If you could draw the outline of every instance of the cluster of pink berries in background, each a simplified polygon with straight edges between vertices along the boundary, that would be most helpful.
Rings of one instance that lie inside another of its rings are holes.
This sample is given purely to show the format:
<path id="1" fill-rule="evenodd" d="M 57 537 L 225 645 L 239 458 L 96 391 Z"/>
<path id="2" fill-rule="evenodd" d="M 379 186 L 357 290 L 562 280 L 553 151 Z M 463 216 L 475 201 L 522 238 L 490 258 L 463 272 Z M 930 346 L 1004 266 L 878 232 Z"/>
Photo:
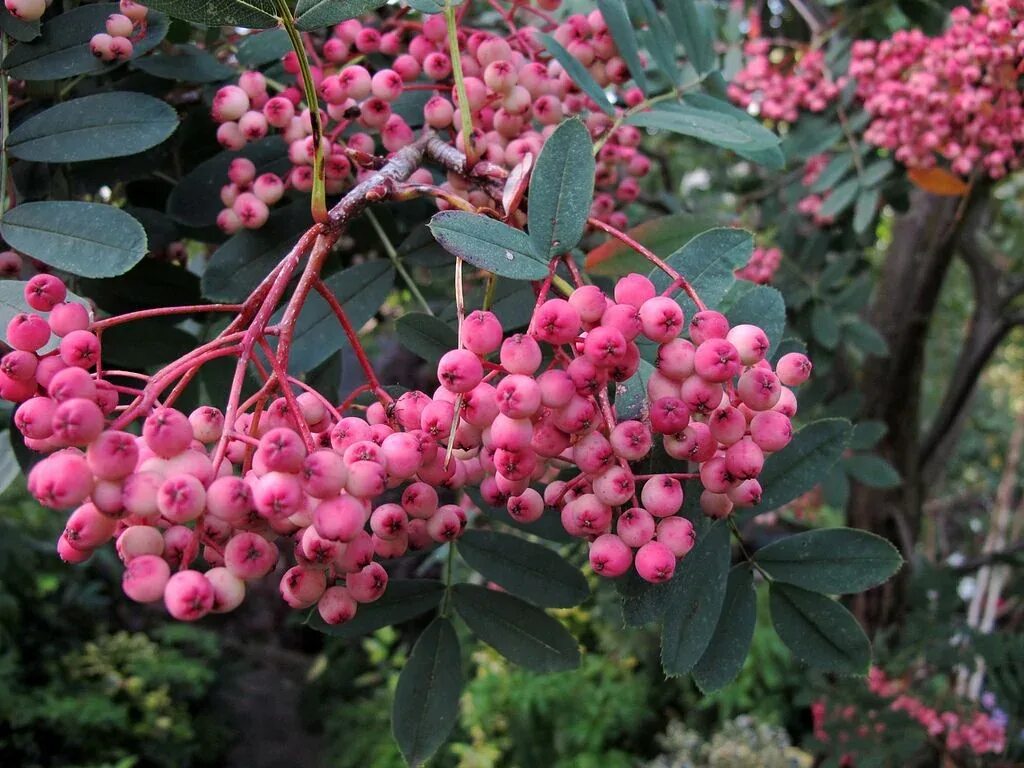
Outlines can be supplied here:
<path id="1" fill-rule="evenodd" d="M 132 57 L 133 49 L 133 40 L 139 40 L 145 33 L 148 10 L 145 6 L 129 0 L 120 0 L 121 13 L 109 15 L 105 23 L 105 32 L 95 34 L 90 41 L 90 49 L 94 56 L 103 61 L 125 61 Z"/>
<path id="2" fill-rule="evenodd" d="M 374 169 L 365 165 L 371 155 L 391 153 L 412 142 L 414 130 L 395 107 L 397 101 L 411 92 L 431 92 L 422 109 L 422 123 L 448 137 L 459 150 L 465 150 L 461 108 L 454 88 L 444 18 L 437 14 L 415 23 L 399 19 L 386 21 L 380 28 L 353 19 L 335 26 L 326 39 L 316 44 L 312 73 L 323 107 L 327 193 L 338 194 Z M 467 99 L 473 126 L 472 146 L 478 158 L 510 170 L 530 155 L 536 157 L 549 133 L 566 117 L 580 115 L 595 138 L 611 130 L 615 122 L 583 94 L 556 61 L 548 59 L 532 27 L 522 27 L 506 36 L 460 27 L 459 42 Z M 219 123 L 217 137 L 224 148 L 237 150 L 276 131 L 286 140 L 291 167 L 283 186 L 305 193 L 313 188 L 313 131 L 308 105 L 304 105 L 300 68 L 293 52 L 283 58 L 284 67 L 296 82 L 273 96 L 261 72 L 243 72 L 237 85 L 222 86 L 213 99 L 212 116 Z M 643 134 L 633 126 L 616 127 L 599 152 L 592 215 L 622 229 L 629 223 L 623 208 L 640 196 L 639 180 L 650 170 L 650 161 L 638 148 Z M 571 16 L 551 32 L 603 87 L 617 87 L 622 108 L 637 104 L 644 97 L 637 88 L 624 88 L 630 76 L 599 11 Z M 230 232 L 249 225 L 239 209 L 263 212 L 251 199 L 238 206 L 243 191 L 233 178 L 222 194 L 226 212 L 220 226 Z M 443 192 L 461 197 L 476 206 L 495 207 L 492 191 L 453 173 L 439 186 Z M 434 184 L 434 178 L 422 168 L 413 174 L 410 183 Z M 390 66 L 375 64 L 377 53 L 388 57 Z"/>
<path id="3" fill-rule="evenodd" d="M 784 49 L 775 47 L 770 41 L 760 38 L 748 41 L 743 48 L 748 59 L 728 87 L 727 93 L 730 99 L 747 109 L 753 108 L 760 117 L 775 121 L 796 122 L 801 111 L 822 112 L 837 98 L 845 83 L 845 77 L 834 81 L 830 78 L 825 62 L 823 51 L 809 48 Z"/>
<path id="4" fill-rule="evenodd" d="M 832 192 L 828 190 L 821 193 L 812 193 L 805 196 L 797 203 L 797 211 L 809 217 L 819 226 L 826 226 L 834 222 L 834 217 L 820 214 L 820 209 Z M 811 157 L 807 159 L 804 166 L 801 180 L 804 187 L 809 188 L 816 182 L 830 161 L 830 155 L 822 153 Z"/>
<path id="5" fill-rule="evenodd" d="M 749 262 L 734 273 L 737 278 L 760 284 L 766 284 L 770 283 L 781 263 L 782 257 L 781 249 L 775 247 L 756 247 Z"/>
<path id="6" fill-rule="evenodd" d="M 763 460 L 789 443 L 796 400 L 790 388 L 807 380 L 812 365 L 802 353 L 784 354 L 773 368 L 766 358 L 770 343 L 760 327 L 730 324 L 719 312 L 700 310 L 687 323 L 680 305 L 639 274 L 620 278 L 611 297 L 594 286 L 581 286 L 567 298 L 539 301 L 528 332 L 507 336 L 494 313 L 475 310 L 462 321 L 460 347 L 443 355 L 436 369 L 440 386 L 432 393 L 409 391 L 387 406 L 377 401 L 359 415 L 345 415 L 313 390 L 278 398 L 259 413 L 244 403 L 232 425 L 218 408 L 204 406 L 187 415 L 170 407 L 156 406 L 145 418 L 137 437 L 116 420 L 120 395 L 139 391 L 107 380 L 120 372 L 101 372 L 100 344 L 85 306 L 67 300 L 66 287 L 53 275 L 38 275 L 24 285 L 29 311 L 12 318 L 6 331 L 11 352 L 0 361 L 0 397 L 18 403 L 13 421 L 29 448 L 48 455 L 29 472 L 29 490 L 42 505 L 72 511 L 57 547 L 65 561 L 80 562 L 112 538 L 125 565 L 124 591 L 138 602 L 163 601 L 173 617 L 189 620 L 239 605 L 247 581 L 265 576 L 279 565 L 278 538 L 289 542 L 291 566 L 280 577 L 280 593 L 293 608 L 317 607 L 326 622 L 350 620 L 359 604 L 377 599 L 387 586 L 387 572 L 377 561 L 456 539 L 477 510 L 461 490 L 478 486 L 484 501 L 526 524 L 553 508 L 568 532 L 590 542 L 590 562 L 596 572 L 613 578 L 633 567 L 648 582 L 666 581 L 693 544 L 693 525 L 682 515 L 684 480 L 700 480 L 703 513 L 716 518 L 760 501 Z M 619 418 L 608 394 L 637 375 L 642 340 L 658 344 L 654 370 L 631 418 Z M 631 468 L 654 449 L 657 440 L 685 472 L 643 475 Z M 56 335 L 58 349 L 43 353 Z"/>
<path id="7" fill-rule="evenodd" d="M 796 122 L 801 111 L 820 112 L 837 99 L 847 77 L 857 80 L 857 95 L 872 119 L 862 136 L 866 142 L 893 151 L 895 158 L 909 168 L 932 168 L 942 159 L 954 173 L 967 177 L 977 168 L 993 179 L 1019 168 L 1024 142 L 1024 98 L 1018 82 L 1024 70 L 1024 0 L 985 0 L 973 11 L 965 6 L 953 9 L 949 28 L 933 38 L 916 29 L 896 31 L 890 39 L 854 41 L 848 73 L 833 80 L 829 75 L 821 51 L 804 48 L 800 50 L 778 48 L 762 38 L 747 42 L 748 61 L 729 88 L 729 97 L 744 107 L 756 106 L 761 117 Z M 804 199 L 802 211 L 813 216 L 823 199 L 816 195 Z"/>
<path id="8" fill-rule="evenodd" d="M 1024 144 L 1024 98 L 1018 82 L 1024 70 L 1024 2 L 1020 0 L 990 0 L 980 3 L 975 13 L 963 6 L 952 10 L 950 27 L 940 35 L 930 38 L 918 30 L 899 31 L 886 41 L 858 41 L 853 45 L 850 73 L 858 82 L 858 94 L 873 119 L 863 136 L 868 142 L 894 151 L 896 159 L 911 168 L 935 166 L 937 155 L 945 159 L 955 173 L 967 176 L 977 167 L 995 179 L 1018 167 Z"/>
<path id="9" fill-rule="evenodd" d="M 253 162 L 244 158 L 237 158 L 231 161 L 228 173 L 230 183 L 221 188 L 221 202 L 227 207 L 220 211 L 217 218 L 217 224 L 222 231 L 232 234 L 242 228 L 255 229 L 262 227 L 269 217 L 269 208 L 281 199 L 285 191 L 285 182 L 275 173 L 264 173 L 257 176 L 256 168 Z"/>
<path id="10" fill-rule="evenodd" d="M 919 724 L 931 740 L 938 740 L 951 752 L 968 752 L 976 756 L 1002 754 L 1006 748 L 1006 719 L 977 709 L 968 712 L 948 710 L 942 711 L 929 706 L 908 692 L 908 686 L 905 681 L 889 679 L 879 667 L 871 667 L 868 676 L 868 688 L 874 694 L 888 701 L 888 709 L 893 712 L 903 712 Z M 879 712 L 872 709 L 864 714 L 851 705 L 838 704 L 830 707 L 824 700 L 818 700 L 811 707 L 816 739 L 826 744 L 835 742 L 841 746 L 850 741 L 850 733 L 854 731 L 861 740 L 886 731 L 886 726 L 879 718 Z M 850 750 L 841 757 L 841 765 L 854 767 L 857 763 L 857 753 Z"/>

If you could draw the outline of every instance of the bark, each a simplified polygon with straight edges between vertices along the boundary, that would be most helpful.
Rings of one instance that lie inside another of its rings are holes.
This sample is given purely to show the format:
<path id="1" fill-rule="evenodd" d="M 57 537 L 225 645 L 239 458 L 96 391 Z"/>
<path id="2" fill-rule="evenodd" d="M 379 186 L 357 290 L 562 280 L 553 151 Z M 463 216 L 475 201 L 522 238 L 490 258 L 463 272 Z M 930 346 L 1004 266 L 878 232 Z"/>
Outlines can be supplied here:
<path id="1" fill-rule="evenodd" d="M 848 515 L 852 526 L 875 532 L 897 543 L 909 563 L 920 529 L 924 486 L 921 471 L 921 389 L 926 335 L 947 273 L 954 256 L 965 221 L 974 221 L 974 207 L 984 203 L 984 195 L 979 189 L 970 201 L 933 195 L 915 189 L 909 210 L 897 220 L 878 284 L 878 292 L 867 317 L 889 344 L 890 355 L 869 359 L 862 373 L 861 388 L 865 402 L 864 419 L 880 419 L 888 425 L 888 433 L 877 449 L 899 471 L 904 481 L 900 487 L 889 490 L 874 489 L 854 483 Z M 869 632 L 896 623 L 902 614 L 906 568 L 902 574 L 881 587 L 855 599 L 854 609 Z"/>

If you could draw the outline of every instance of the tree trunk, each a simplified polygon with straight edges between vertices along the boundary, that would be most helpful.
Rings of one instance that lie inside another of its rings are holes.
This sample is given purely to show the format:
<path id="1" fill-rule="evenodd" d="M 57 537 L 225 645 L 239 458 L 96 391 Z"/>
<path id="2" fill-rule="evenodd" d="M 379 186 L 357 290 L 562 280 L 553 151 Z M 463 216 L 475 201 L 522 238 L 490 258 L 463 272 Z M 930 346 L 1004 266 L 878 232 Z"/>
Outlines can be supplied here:
<path id="1" fill-rule="evenodd" d="M 883 491 L 854 483 L 849 508 L 850 525 L 883 535 L 898 545 L 909 562 L 920 530 L 924 492 L 920 463 L 921 421 L 920 406 L 925 340 L 944 280 L 955 253 L 964 215 L 961 198 L 936 196 L 914 189 L 909 210 L 897 219 L 880 278 L 878 292 L 867 317 L 888 342 L 890 355 L 867 360 L 860 385 L 865 401 L 863 418 L 882 420 L 889 430 L 877 449 L 900 473 L 904 482 L 897 488 Z M 854 608 L 868 632 L 895 623 L 904 611 L 905 572 L 882 587 L 856 598 Z"/>

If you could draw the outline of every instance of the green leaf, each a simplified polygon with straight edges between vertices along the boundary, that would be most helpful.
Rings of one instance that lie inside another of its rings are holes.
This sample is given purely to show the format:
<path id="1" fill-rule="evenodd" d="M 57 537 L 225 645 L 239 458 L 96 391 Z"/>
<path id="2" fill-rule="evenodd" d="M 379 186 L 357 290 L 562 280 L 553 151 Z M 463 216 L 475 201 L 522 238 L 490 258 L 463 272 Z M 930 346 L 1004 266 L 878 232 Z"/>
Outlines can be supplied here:
<path id="1" fill-rule="evenodd" d="M 898 471 L 885 459 L 880 456 L 872 454 L 859 454 L 846 457 L 842 460 L 842 465 L 846 472 L 860 483 L 869 487 L 886 489 L 897 487 L 902 483 L 902 479 Z"/>
<path id="2" fill-rule="evenodd" d="M 110 14 L 120 12 L 118 3 L 96 3 L 75 8 L 48 20 L 43 26 L 41 35 L 32 42 L 19 44 L 4 58 L 3 67 L 12 78 L 27 80 L 56 80 L 82 74 L 93 74 L 111 70 L 120 64 L 102 62 L 91 53 L 89 43 L 93 35 L 104 28 L 105 20 Z M 137 58 L 156 47 L 168 32 L 168 18 L 154 10 L 148 15 L 146 33 L 142 39 L 133 43 L 132 59 Z"/>
<path id="3" fill-rule="evenodd" d="M 836 185 L 853 167 L 854 155 L 850 152 L 844 152 L 834 156 L 825 167 L 815 182 L 810 186 L 810 191 L 816 193 L 822 193 Z"/>
<path id="4" fill-rule="evenodd" d="M 133 67 L 157 78 L 193 83 L 211 83 L 223 81 L 235 76 L 235 70 L 222 63 L 208 51 L 191 44 L 185 44 L 171 47 L 166 51 L 155 52 L 151 55 L 137 60 Z"/>
<path id="5" fill-rule="evenodd" d="M 640 39 L 653 58 L 655 66 L 672 82 L 678 82 L 682 74 L 686 70 L 678 65 L 676 57 L 676 42 L 667 22 L 664 16 L 660 13 L 651 0 L 643 0 L 639 7 L 640 13 L 638 23 L 641 27 L 646 23 L 647 30 L 640 33 Z"/>
<path id="6" fill-rule="evenodd" d="M 663 667 L 667 676 L 688 674 L 705 652 L 715 631 L 725 596 L 730 562 L 730 533 L 724 521 L 718 521 L 698 540 L 696 545 L 679 564 L 666 599 L 667 609 L 663 628 L 661 654 Z"/>
<path id="7" fill-rule="evenodd" d="M 0 282 L 0 328 L 6 328 L 15 315 L 23 313 L 34 312 L 27 304 L 24 297 L 24 289 L 27 281 L 4 280 Z M 85 306 L 92 317 L 92 308 L 89 301 L 69 291 L 67 295 L 66 301 L 79 303 Z M 60 340 L 53 336 L 50 341 L 39 350 L 39 354 L 44 354 L 56 348 Z"/>
<path id="8" fill-rule="evenodd" d="M 756 593 L 753 583 L 752 569 L 744 564 L 732 569 L 728 577 L 726 591 L 717 625 L 705 651 L 693 669 L 693 677 L 699 688 L 706 694 L 721 689 L 734 680 L 742 668 L 747 656 L 752 640 L 757 618 Z"/>
<path id="9" fill-rule="evenodd" d="M 482 497 L 478 488 L 468 487 L 463 489 L 466 494 L 487 518 L 499 522 L 528 534 L 560 544 L 572 543 L 578 541 L 566 532 L 562 524 L 558 511 L 548 507 L 539 519 L 530 523 L 521 522 L 511 517 L 505 506 L 494 507 L 486 503 Z"/>
<path id="10" fill-rule="evenodd" d="M 347 20 L 359 17 L 385 4 L 386 0 L 299 0 L 295 8 L 295 19 L 297 27 L 301 30 L 312 30 L 334 25 Z"/>
<path id="11" fill-rule="evenodd" d="M 231 161 L 240 157 L 251 160 L 256 167 L 256 174 L 275 172 L 283 177 L 291 167 L 284 141 L 276 136 L 249 144 L 241 151 L 224 151 L 197 165 L 174 186 L 167 200 L 167 213 L 182 224 L 193 227 L 206 227 L 215 225 L 217 215 L 223 207 L 220 197 L 220 190 L 228 181 L 227 174 Z"/>
<path id="12" fill-rule="evenodd" d="M 577 668 L 580 658 L 578 642 L 559 622 L 540 609 L 512 595 L 471 584 L 457 584 L 452 590 L 453 606 L 475 635 L 514 663 L 538 672 L 554 672 Z"/>
<path id="13" fill-rule="evenodd" d="M 791 160 L 804 160 L 814 155 L 821 154 L 829 149 L 843 137 L 842 127 L 829 121 L 823 117 L 815 116 L 804 116 L 798 122 L 796 128 L 788 133 L 783 145 L 783 150 L 786 157 Z"/>
<path id="14" fill-rule="evenodd" d="M 357 330 L 373 317 L 386 300 L 394 285 L 394 271 L 389 260 L 373 260 L 356 265 L 332 275 L 323 281 L 342 306 L 353 327 Z M 296 323 L 288 368 L 292 374 L 304 373 L 315 368 L 348 342 L 333 311 L 319 293 L 310 293 Z M 276 317 L 283 315 L 283 309 Z"/>
<path id="15" fill-rule="evenodd" d="M 762 328 L 768 337 L 772 351 L 777 348 L 783 337 L 786 320 L 785 303 L 781 293 L 776 289 L 766 286 L 758 285 L 742 295 L 726 313 L 731 325 L 753 324 Z"/>
<path id="16" fill-rule="evenodd" d="M 825 594 L 847 594 L 858 593 L 884 583 L 900 569 L 903 561 L 895 547 L 887 540 L 869 532 L 847 528 L 835 528 L 809 531 L 787 537 L 759 549 L 754 555 L 754 560 L 777 581 L 785 582 L 808 590 Z"/>
<path id="17" fill-rule="evenodd" d="M 753 236 L 745 230 L 733 228 L 714 228 L 696 236 L 667 258 L 666 262 L 687 279 L 707 306 L 717 306 L 735 281 L 734 272 L 749 262 L 753 252 Z M 654 268 L 648 276 L 659 291 L 664 290 L 672 280 L 660 269 Z M 696 307 L 681 291 L 677 297 L 688 318 L 696 311 Z"/>
<path id="18" fill-rule="evenodd" d="M 798 660 L 812 667 L 839 674 L 856 675 L 866 674 L 871 657 L 870 643 L 854 617 L 839 603 L 825 596 L 779 582 L 772 582 L 769 592 L 772 622 L 780 638 Z"/>
<path id="19" fill-rule="evenodd" d="M 110 277 L 122 274 L 143 258 L 147 250 L 146 234 L 141 224 L 124 211 L 109 205 L 71 201 L 26 202 L 7 211 L 0 223 L 0 232 L 10 247 L 58 269 L 83 277 Z"/>
<path id="20" fill-rule="evenodd" d="M 273 213 L 264 227 L 258 230 L 244 230 L 232 236 L 214 252 L 201 278 L 202 295 L 211 301 L 232 302 L 242 301 L 294 246 L 298 238 L 312 223 L 309 207 L 303 203 L 296 203 Z"/>
<path id="21" fill-rule="evenodd" d="M 279 24 L 274 0 L 150 0 L 146 6 L 182 20 L 211 27 L 222 26 L 229 26 L 259 29 L 273 27 Z"/>
<path id="22" fill-rule="evenodd" d="M 424 14 L 437 14 L 443 12 L 444 8 L 444 3 L 439 0 L 404 0 L 410 7 Z M 459 5 L 461 2 L 456 2 L 452 5 Z"/>
<path id="23" fill-rule="evenodd" d="M 0 435 L 0 493 L 3 493 L 21 473 L 21 469 L 16 456 L 11 440 L 11 434 L 10 430 L 4 430 Z"/>
<path id="24" fill-rule="evenodd" d="M 834 349 L 839 342 L 839 327 L 837 319 L 830 305 L 820 302 L 813 307 L 811 318 L 811 328 L 815 339 L 827 349 Z"/>
<path id="25" fill-rule="evenodd" d="M 429 363 L 436 364 L 443 355 L 458 346 L 458 334 L 456 330 L 438 318 L 425 313 L 411 312 L 399 318 L 396 324 L 396 335 L 400 344 Z"/>
<path id="26" fill-rule="evenodd" d="M 827 473 L 821 484 L 823 502 L 829 506 L 839 510 L 844 510 L 849 500 L 850 488 L 849 478 L 841 466 L 837 464 Z"/>
<path id="27" fill-rule="evenodd" d="M 843 332 L 845 337 L 850 344 L 865 354 L 883 357 L 889 354 L 889 347 L 884 337 L 870 324 L 860 319 L 856 319 L 844 325 Z"/>
<path id="28" fill-rule="evenodd" d="M 238 45 L 236 55 L 239 63 L 246 67 L 256 67 L 280 60 L 292 47 L 287 32 L 281 28 L 273 28 L 262 32 L 246 35 Z"/>
<path id="29" fill-rule="evenodd" d="M 885 159 L 881 159 L 867 166 L 861 175 L 861 182 L 864 187 L 872 187 L 885 180 L 894 169 L 892 161 Z"/>
<path id="30" fill-rule="evenodd" d="M 691 64 L 699 75 L 704 75 L 714 70 L 717 61 L 713 47 L 714 40 L 712 32 L 699 12 L 693 0 L 671 0 L 664 4 L 668 18 L 678 40 L 683 46 Z"/>
<path id="31" fill-rule="evenodd" d="M 535 35 L 544 45 L 547 50 L 560 64 L 574 83 L 596 103 L 597 107 L 610 116 L 615 116 L 615 110 L 608 100 L 607 95 L 590 74 L 588 70 L 557 41 L 552 37 L 541 32 Z"/>
<path id="32" fill-rule="evenodd" d="M 457 550 L 467 564 L 487 579 L 516 595 L 544 607 L 570 607 L 578 605 L 588 597 L 590 592 L 586 579 L 578 568 L 571 565 L 550 548 L 526 540 L 518 536 L 497 532 L 472 529 L 465 531 L 457 543 Z"/>
<path id="33" fill-rule="evenodd" d="M 103 334 L 103 357 L 109 367 L 136 369 L 161 365 L 186 354 L 198 345 L 195 336 L 175 326 L 167 318 L 145 318 L 108 328 Z"/>
<path id="34" fill-rule="evenodd" d="M 877 420 L 860 421 L 854 425 L 852 435 L 849 444 L 849 448 L 853 450 L 872 450 L 877 444 L 886 434 L 888 430 L 888 426 L 885 422 Z"/>
<path id="35" fill-rule="evenodd" d="M 457 721 L 460 697 L 463 686 L 462 660 L 459 640 L 450 620 L 439 616 L 432 621 L 419 637 L 398 679 L 392 711 L 392 728 L 394 737 L 410 767 L 423 765 L 447 739 Z"/>
<path id="36" fill-rule="evenodd" d="M 781 167 L 782 156 L 780 151 L 769 156 L 762 153 L 766 150 L 779 150 L 780 139 L 745 112 L 723 101 L 704 94 L 687 94 L 682 103 L 660 104 L 645 112 L 640 112 L 628 118 L 625 123 L 647 128 L 670 131 L 695 138 L 733 151 L 742 156 L 772 167 Z"/>
<path id="37" fill-rule="evenodd" d="M 623 420 L 642 418 L 647 404 L 647 385 L 651 375 L 657 369 L 645 359 L 640 359 L 638 371 L 622 385 L 623 389 L 616 394 L 615 401 L 615 407 L 619 418 Z"/>
<path id="38" fill-rule="evenodd" d="M 880 196 L 878 189 L 862 189 L 857 197 L 852 225 L 854 230 L 857 234 L 862 234 L 866 232 L 874 220 L 877 209 Z"/>
<path id="39" fill-rule="evenodd" d="M 445 591 L 444 583 L 436 580 L 420 579 L 391 579 L 384 593 L 377 601 L 360 605 L 353 619 L 341 625 L 327 625 L 316 610 L 311 612 L 308 625 L 319 632 L 341 638 L 352 638 L 367 634 L 383 627 L 400 624 L 435 608 L 440 604 Z"/>
<path id="40" fill-rule="evenodd" d="M 10 37 L 20 42 L 30 42 L 41 35 L 41 23 L 38 19 L 30 22 L 17 19 L 5 8 L 0 8 L 0 29 Z"/>
<path id="41" fill-rule="evenodd" d="M 528 229 L 534 255 L 539 259 L 546 261 L 575 247 L 584 232 L 592 201 L 596 166 L 589 132 L 579 119 L 570 119 L 561 123 L 545 142 L 531 175 L 529 185 Z"/>
<path id="42" fill-rule="evenodd" d="M 854 177 L 843 182 L 834 188 L 822 204 L 818 214 L 822 217 L 835 217 L 841 214 L 851 206 L 856 198 L 859 188 L 859 180 Z"/>
<path id="43" fill-rule="evenodd" d="M 641 61 L 636 32 L 630 20 L 624 3 L 620 0 L 597 0 L 597 6 L 613 38 L 620 55 L 626 63 L 633 78 L 637 85 L 645 94 L 650 94 L 650 87 Z"/>
<path id="44" fill-rule="evenodd" d="M 58 104 L 31 117 L 12 131 L 8 140 L 9 151 L 15 158 L 37 162 L 66 163 L 120 157 L 141 152 L 163 142 L 177 128 L 178 120 L 175 110 L 163 101 L 140 93 L 112 92 L 87 96 Z"/>
<path id="45" fill-rule="evenodd" d="M 485 216 L 459 211 L 446 211 L 435 214 L 431 219 L 429 227 L 435 238 L 447 251 L 473 265 L 498 275 L 520 280 L 537 280 L 545 278 L 548 273 L 548 260 L 538 258 L 534 255 L 530 239 L 526 233 Z"/>
<path id="46" fill-rule="evenodd" d="M 837 461 L 848 443 L 852 428 L 846 419 L 822 419 L 807 425 L 794 434 L 792 441 L 783 449 L 767 458 L 759 479 L 765 491 L 760 505 L 748 511 L 749 515 L 775 509 L 795 499 L 814 488 Z"/>
<path id="47" fill-rule="evenodd" d="M 647 220 L 627 231 L 629 236 L 662 258 L 666 258 L 678 249 L 680 243 L 688 241 L 716 224 L 712 219 L 699 217 L 687 212 L 671 214 Z M 644 273 L 650 269 L 650 263 L 641 255 L 617 239 L 611 238 L 588 252 L 585 264 L 587 273 L 616 277 L 633 272 Z"/>

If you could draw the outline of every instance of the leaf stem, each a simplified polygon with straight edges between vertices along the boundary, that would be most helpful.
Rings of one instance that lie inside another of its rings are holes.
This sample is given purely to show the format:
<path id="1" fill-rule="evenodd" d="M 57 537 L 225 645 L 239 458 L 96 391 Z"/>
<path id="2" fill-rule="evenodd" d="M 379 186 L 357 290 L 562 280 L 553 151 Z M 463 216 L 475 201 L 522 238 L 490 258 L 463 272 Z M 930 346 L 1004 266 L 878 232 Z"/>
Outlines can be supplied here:
<path id="1" fill-rule="evenodd" d="M 8 166 L 7 143 L 9 131 L 9 110 L 8 77 L 7 72 L 0 72 L 0 101 L 2 101 L 0 117 L 0 167 L 0 207 L 0 215 L 4 214 L 7 209 Z M 9 40 L 6 32 L 1 32 L 0 37 L 0 61 L 4 60 L 7 56 Z"/>
<path id="2" fill-rule="evenodd" d="M 773 581 L 772 577 L 756 562 L 746 549 L 741 533 L 733 517 L 729 516 L 727 519 L 731 531 L 745 560 L 756 570 L 760 573 L 765 580 L 769 582 Z"/>
<path id="3" fill-rule="evenodd" d="M 472 115 L 467 96 L 459 46 L 456 14 L 454 6 L 450 0 L 446 0 L 444 12 L 446 22 L 450 56 L 454 81 L 458 99 L 464 150 L 466 157 L 466 169 L 472 168 L 477 161 L 473 131 Z"/>
<path id="4" fill-rule="evenodd" d="M 396 270 L 406 284 L 411 293 L 427 314 L 434 315 L 433 311 L 410 274 L 406 269 L 397 252 L 379 221 L 371 209 L 366 209 L 366 216 L 378 236 L 387 255 Z"/>
<path id="5" fill-rule="evenodd" d="M 286 0 L 274 0 L 279 14 L 279 19 L 287 33 L 299 64 L 305 93 L 305 98 L 310 114 L 314 152 L 314 167 L 311 211 L 314 221 L 321 223 L 327 223 L 326 190 L 323 137 L 323 128 L 317 94 L 305 45 Z"/>

